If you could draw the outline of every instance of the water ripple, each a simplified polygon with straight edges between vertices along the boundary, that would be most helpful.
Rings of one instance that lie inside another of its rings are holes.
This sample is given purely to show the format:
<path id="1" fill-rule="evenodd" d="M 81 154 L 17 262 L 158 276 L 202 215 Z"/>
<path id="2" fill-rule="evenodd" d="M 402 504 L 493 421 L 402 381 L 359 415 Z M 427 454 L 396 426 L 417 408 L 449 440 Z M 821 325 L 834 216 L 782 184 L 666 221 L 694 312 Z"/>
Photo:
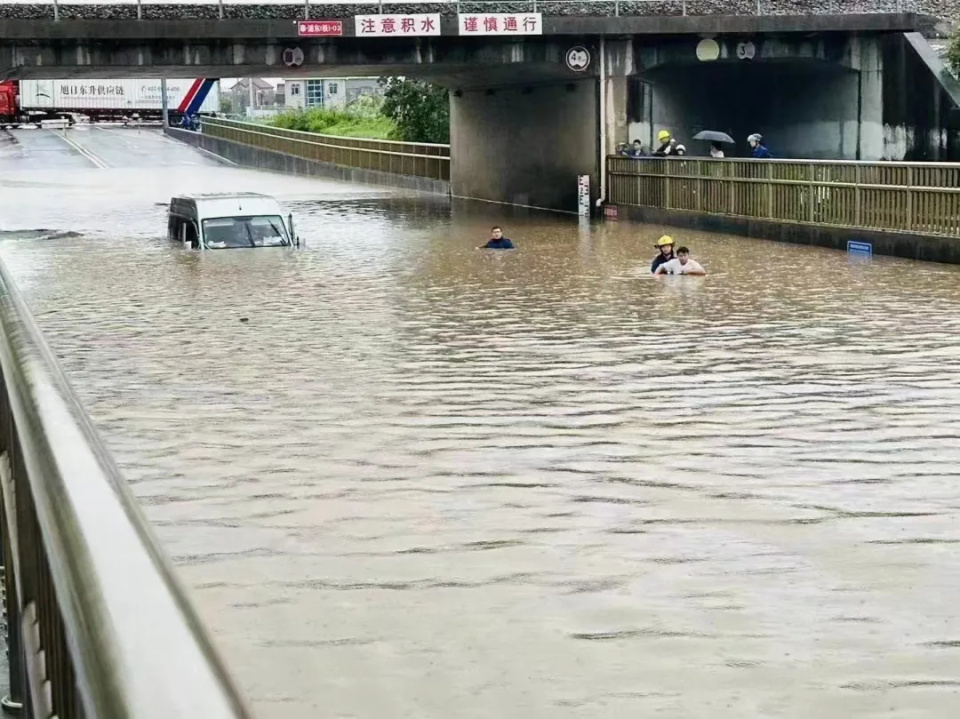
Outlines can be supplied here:
<path id="1" fill-rule="evenodd" d="M 195 598 L 230 666 L 265 719 L 498 716 L 579 719 L 589 716 L 943 717 L 960 714 L 960 617 L 952 600 L 960 589 L 960 349 L 959 268 L 879 258 L 861 265 L 828 250 L 671 230 L 711 271 L 704 281 L 652 280 L 645 270 L 661 228 L 617 223 L 580 225 L 574 220 L 410 196 L 392 191 L 193 164 L 185 174 L 129 165 L 110 170 L 6 171 L 0 158 L 2 257 L 15 274 L 51 343 Z M 307 251 L 186 253 L 164 241 L 164 204 L 172 194 L 210 189 L 267 191 L 292 204 Z M 127 155 L 105 144 L 115 140 L 139 159 L 154 145 L 179 158 L 179 147 L 143 132 L 132 146 L 104 130 L 75 136 L 120 164 Z M 495 221 L 520 245 L 518 252 L 494 254 L 474 249 Z"/>

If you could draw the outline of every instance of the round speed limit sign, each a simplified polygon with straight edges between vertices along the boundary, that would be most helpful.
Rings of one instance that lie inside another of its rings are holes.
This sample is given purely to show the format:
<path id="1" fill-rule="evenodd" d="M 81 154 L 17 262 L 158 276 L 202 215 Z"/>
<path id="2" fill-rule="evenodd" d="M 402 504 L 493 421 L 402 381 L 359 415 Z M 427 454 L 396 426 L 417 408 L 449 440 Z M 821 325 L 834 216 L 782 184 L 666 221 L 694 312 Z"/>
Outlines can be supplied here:
<path id="1" fill-rule="evenodd" d="M 583 72 L 589 67 L 591 59 L 589 51 L 585 47 L 577 46 L 569 49 L 565 55 L 566 64 L 570 70 L 577 72 Z"/>

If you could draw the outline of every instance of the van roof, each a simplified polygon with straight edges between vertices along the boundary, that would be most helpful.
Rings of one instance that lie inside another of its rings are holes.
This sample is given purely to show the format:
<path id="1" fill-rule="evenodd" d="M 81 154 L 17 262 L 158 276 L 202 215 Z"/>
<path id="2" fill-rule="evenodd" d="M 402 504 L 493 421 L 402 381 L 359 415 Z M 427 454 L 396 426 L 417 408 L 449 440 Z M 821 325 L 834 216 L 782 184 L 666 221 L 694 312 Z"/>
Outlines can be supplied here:
<path id="1" fill-rule="evenodd" d="M 263 215 L 282 215 L 282 208 L 278 201 L 271 196 L 257 193 L 209 193 L 174 197 L 171 201 L 171 212 L 178 211 L 194 212 L 202 219 L 248 215 L 252 216 Z"/>
<path id="2" fill-rule="evenodd" d="M 208 200 L 213 199 L 255 198 L 273 200 L 271 196 L 260 193 L 247 192 L 243 193 L 199 193 L 180 196 L 174 199 Z"/>

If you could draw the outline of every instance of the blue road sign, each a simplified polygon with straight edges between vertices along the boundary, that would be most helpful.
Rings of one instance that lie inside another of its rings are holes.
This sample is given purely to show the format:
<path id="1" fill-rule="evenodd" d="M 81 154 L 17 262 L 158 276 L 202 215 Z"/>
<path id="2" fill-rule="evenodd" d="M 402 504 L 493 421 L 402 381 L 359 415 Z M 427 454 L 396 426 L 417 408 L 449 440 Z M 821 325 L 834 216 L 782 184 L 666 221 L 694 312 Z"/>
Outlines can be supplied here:
<path id="1" fill-rule="evenodd" d="M 872 243 L 857 241 L 848 241 L 847 248 L 848 253 L 867 257 L 872 256 Z"/>

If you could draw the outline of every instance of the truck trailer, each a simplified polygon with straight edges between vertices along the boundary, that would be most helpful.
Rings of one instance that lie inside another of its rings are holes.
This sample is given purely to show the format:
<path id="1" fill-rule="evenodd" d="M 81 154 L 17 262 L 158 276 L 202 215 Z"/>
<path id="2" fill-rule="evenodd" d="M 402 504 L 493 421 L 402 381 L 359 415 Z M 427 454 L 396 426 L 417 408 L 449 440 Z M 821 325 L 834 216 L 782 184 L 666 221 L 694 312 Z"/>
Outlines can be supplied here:
<path id="1" fill-rule="evenodd" d="M 38 125 L 43 121 L 64 120 L 72 124 L 82 118 L 88 118 L 90 122 L 107 121 L 162 121 L 162 107 L 160 79 L 71 79 L 67 80 L 29 80 L 0 82 L 0 128 L 32 124 Z M 219 111 L 219 79 L 196 78 L 167 80 L 167 93 L 170 124 L 178 124 L 184 115 L 209 114 Z"/>

